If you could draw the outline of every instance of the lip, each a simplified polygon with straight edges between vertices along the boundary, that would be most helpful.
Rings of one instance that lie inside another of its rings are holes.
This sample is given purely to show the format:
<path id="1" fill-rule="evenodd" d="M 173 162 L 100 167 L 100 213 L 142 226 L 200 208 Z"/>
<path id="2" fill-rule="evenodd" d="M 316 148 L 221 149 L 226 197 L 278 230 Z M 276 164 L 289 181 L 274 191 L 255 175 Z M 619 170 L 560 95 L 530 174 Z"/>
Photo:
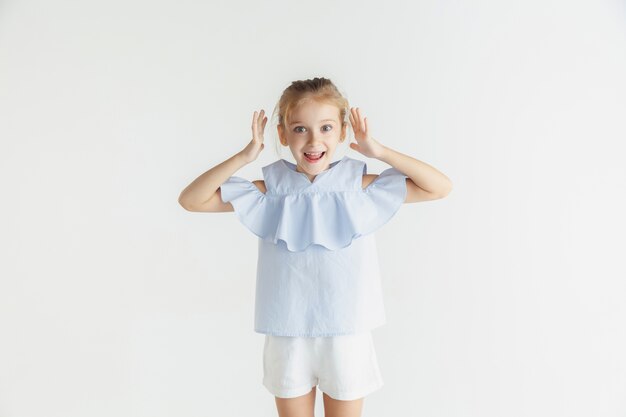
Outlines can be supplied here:
<path id="1" fill-rule="evenodd" d="M 310 151 L 305 152 L 308 153 L 316 153 L 321 152 L 322 154 L 319 159 L 315 160 L 311 160 L 303 153 L 304 158 L 307 163 L 311 164 L 315 164 L 322 160 L 324 158 L 325 154 L 326 151 L 314 151 L 316 152 Z"/>

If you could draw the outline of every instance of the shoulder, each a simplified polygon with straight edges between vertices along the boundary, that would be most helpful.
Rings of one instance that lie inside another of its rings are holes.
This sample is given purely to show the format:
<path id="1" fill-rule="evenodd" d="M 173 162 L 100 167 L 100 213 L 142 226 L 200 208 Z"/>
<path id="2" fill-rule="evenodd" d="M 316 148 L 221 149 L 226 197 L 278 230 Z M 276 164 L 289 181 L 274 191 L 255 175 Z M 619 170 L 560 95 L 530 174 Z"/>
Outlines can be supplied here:
<path id="1" fill-rule="evenodd" d="M 379 176 L 375 174 L 367 174 L 367 165 L 365 161 L 358 159 L 345 156 L 346 165 L 350 165 L 349 171 L 357 175 L 362 173 L 362 183 L 361 187 L 364 189 Z"/>
<path id="2" fill-rule="evenodd" d="M 266 193 L 266 189 L 265 182 L 264 180 L 255 180 L 251 182 L 263 193 Z"/>
<path id="3" fill-rule="evenodd" d="M 365 188 L 373 181 L 379 176 L 375 174 L 364 174 L 362 177 L 362 186 L 363 190 Z"/>

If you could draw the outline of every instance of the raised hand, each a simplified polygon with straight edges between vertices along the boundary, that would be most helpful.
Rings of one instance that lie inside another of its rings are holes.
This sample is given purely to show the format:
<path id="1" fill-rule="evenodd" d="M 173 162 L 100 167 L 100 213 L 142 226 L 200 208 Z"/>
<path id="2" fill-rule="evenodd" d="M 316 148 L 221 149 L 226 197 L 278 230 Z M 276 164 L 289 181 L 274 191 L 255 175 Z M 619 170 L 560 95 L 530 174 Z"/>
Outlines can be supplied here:
<path id="1" fill-rule="evenodd" d="M 350 148 L 355 150 L 364 155 L 371 158 L 377 158 L 381 156 L 385 147 L 377 142 L 370 134 L 367 118 L 362 116 L 360 108 L 351 108 L 349 118 L 357 143 L 350 143 Z"/>
<path id="2" fill-rule="evenodd" d="M 252 139 L 246 147 L 240 152 L 244 157 L 246 162 L 249 163 L 255 160 L 264 147 L 264 129 L 268 119 L 264 114 L 264 109 L 259 112 L 255 111 L 253 116 L 252 125 Z"/>

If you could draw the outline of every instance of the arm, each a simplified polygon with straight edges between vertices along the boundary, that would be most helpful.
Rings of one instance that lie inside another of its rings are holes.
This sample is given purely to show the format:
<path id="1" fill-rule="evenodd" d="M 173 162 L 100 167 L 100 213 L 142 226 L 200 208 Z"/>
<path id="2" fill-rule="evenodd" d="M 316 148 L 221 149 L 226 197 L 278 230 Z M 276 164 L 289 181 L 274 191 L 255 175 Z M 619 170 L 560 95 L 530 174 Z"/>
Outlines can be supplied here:
<path id="1" fill-rule="evenodd" d="M 232 204 L 222 202 L 219 186 L 223 183 L 237 171 L 247 164 L 239 152 L 223 162 L 215 166 L 202 174 L 186 187 L 181 193 L 178 199 L 179 204 L 188 211 L 219 212 L 233 211 Z"/>
<path id="2" fill-rule="evenodd" d="M 232 204 L 222 202 L 220 186 L 242 167 L 256 159 L 263 148 L 263 131 L 268 118 L 264 116 L 264 109 L 259 112 L 254 112 L 252 124 L 253 138 L 245 148 L 228 159 L 210 169 L 197 178 L 182 191 L 178 199 L 179 204 L 188 211 L 219 212 L 234 211 Z M 264 182 L 262 180 L 252 181 L 261 191 L 265 192 Z"/>
<path id="3" fill-rule="evenodd" d="M 443 198 L 449 194 L 452 189 L 452 183 L 450 179 L 442 173 L 433 167 L 421 161 L 387 147 L 383 146 L 383 150 L 377 159 L 387 163 L 408 176 L 406 180 L 407 186 L 407 190 L 406 203 L 439 199 Z"/>
<path id="4" fill-rule="evenodd" d="M 350 120 L 357 142 L 349 145 L 353 149 L 368 157 L 375 158 L 387 163 L 410 178 L 406 178 L 407 193 L 405 203 L 439 199 L 448 195 L 452 188 L 452 183 L 450 179 L 430 165 L 382 145 L 370 135 L 368 124 L 368 118 L 363 116 L 358 108 L 351 108 Z M 364 187 L 369 179 L 364 179 Z"/>

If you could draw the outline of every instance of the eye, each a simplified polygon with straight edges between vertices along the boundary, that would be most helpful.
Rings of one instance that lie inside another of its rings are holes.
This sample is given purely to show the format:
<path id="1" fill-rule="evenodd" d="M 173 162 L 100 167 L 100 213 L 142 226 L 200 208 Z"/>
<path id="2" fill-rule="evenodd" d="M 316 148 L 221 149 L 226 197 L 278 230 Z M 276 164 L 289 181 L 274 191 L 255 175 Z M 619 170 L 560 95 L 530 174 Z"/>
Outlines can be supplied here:
<path id="1" fill-rule="evenodd" d="M 330 128 L 324 131 L 327 131 L 332 130 L 332 125 L 328 124 L 323 126 L 324 127 L 328 127 Z"/>
<path id="2" fill-rule="evenodd" d="M 298 132 L 299 133 L 301 132 L 297 129 L 302 128 L 304 127 L 301 126 L 296 126 L 294 129 L 294 131 Z"/>

